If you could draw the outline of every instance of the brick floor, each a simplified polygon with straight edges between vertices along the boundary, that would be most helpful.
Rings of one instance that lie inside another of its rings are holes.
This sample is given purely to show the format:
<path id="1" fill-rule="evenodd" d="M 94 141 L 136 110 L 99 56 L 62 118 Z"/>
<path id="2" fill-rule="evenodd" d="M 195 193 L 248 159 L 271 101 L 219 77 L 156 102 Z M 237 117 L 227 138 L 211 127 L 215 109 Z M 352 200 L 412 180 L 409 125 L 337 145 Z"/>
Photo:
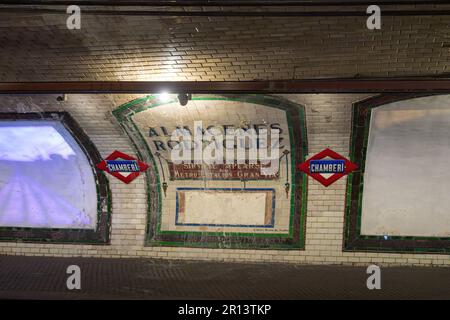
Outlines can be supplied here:
<path id="1" fill-rule="evenodd" d="M 382 268 L 382 290 L 367 290 L 366 285 L 366 268 L 362 267 L 289 265 L 273 264 L 244 264 L 195 261 L 168 261 L 144 259 L 59 258 L 38 257 L 0 256 L 0 299 L 7 299 L 196 299 L 450 299 L 450 268 L 432 268 L 388 267 Z M 66 268 L 73 264 L 81 267 L 81 290 L 69 291 L 66 287 Z"/>

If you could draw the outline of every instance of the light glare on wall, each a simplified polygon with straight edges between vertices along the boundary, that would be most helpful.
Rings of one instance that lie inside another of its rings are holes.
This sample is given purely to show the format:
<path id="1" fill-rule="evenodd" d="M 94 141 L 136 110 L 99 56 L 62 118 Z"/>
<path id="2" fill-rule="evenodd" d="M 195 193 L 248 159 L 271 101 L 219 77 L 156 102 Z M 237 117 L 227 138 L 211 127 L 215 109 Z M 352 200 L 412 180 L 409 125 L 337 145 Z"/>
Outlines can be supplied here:
<path id="1" fill-rule="evenodd" d="M 167 92 L 163 92 L 157 95 L 158 100 L 160 100 L 162 102 L 169 102 L 171 99 L 171 97 L 169 93 Z"/>

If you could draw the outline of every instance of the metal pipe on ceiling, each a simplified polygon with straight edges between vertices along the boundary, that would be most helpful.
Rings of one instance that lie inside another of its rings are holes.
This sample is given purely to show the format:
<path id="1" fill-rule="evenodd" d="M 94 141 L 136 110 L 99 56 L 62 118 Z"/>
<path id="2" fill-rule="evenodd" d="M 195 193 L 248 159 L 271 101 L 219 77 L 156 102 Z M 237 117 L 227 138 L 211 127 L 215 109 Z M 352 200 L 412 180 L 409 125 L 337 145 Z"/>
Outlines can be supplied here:
<path id="1" fill-rule="evenodd" d="M 362 16 L 367 17 L 368 14 L 364 11 L 274 11 L 187 11 L 177 11 L 171 10 L 167 11 L 125 10 L 84 10 L 83 15 L 112 16 L 158 16 L 181 17 L 358 17 Z M 382 16 L 450 16 L 450 9 L 447 10 L 382 10 Z M 4 8 L 0 7 L 0 13 L 41 14 L 67 14 L 65 9 L 27 8 Z"/>
<path id="2" fill-rule="evenodd" d="M 188 7 L 194 6 L 199 7 L 209 7 L 213 6 L 220 7 L 268 6 L 272 7 L 291 6 L 318 7 L 321 6 L 365 6 L 373 4 L 382 5 L 426 5 L 449 4 L 449 0 L 378 0 L 374 3 L 374 1 L 354 0 L 343 1 L 341 0 L 328 0 L 324 1 L 318 0 L 279 0 L 275 1 L 265 0 L 235 0 L 222 1 L 212 0 L 205 1 L 193 0 L 156 0 L 152 1 L 146 0 L 91 0 L 80 1 L 75 0 L 71 1 L 65 0 L 2 0 L 1 4 L 8 5 L 57 5 L 104 6 L 130 6 L 155 7 L 159 6 Z"/>
<path id="3" fill-rule="evenodd" d="M 78 94 L 92 93 L 99 94 L 115 93 L 140 94 L 146 94 L 162 92 L 178 93 L 182 92 L 193 93 L 261 93 L 265 94 L 284 93 L 450 93 L 450 79 L 377 79 L 329 79 L 295 80 L 253 81 L 219 81 L 215 82 L 205 81 L 185 81 L 181 82 L 167 81 L 135 81 L 107 82 L 103 81 L 95 82 L 20 82 L 0 83 L 0 94 L 59 94 L 63 93 Z"/>

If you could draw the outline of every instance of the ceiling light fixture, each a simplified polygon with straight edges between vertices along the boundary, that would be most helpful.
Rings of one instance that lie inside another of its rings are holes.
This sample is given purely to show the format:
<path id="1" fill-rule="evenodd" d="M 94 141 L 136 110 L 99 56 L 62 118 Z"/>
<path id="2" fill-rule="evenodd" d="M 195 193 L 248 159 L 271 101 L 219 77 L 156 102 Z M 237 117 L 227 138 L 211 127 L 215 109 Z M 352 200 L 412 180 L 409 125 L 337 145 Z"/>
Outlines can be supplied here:
<path id="1" fill-rule="evenodd" d="M 181 106 L 186 106 L 188 102 L 188 101 L 192 99 L 192 94 L 185 93 L 182 93 L 178 94 L 178 99 Z"/>

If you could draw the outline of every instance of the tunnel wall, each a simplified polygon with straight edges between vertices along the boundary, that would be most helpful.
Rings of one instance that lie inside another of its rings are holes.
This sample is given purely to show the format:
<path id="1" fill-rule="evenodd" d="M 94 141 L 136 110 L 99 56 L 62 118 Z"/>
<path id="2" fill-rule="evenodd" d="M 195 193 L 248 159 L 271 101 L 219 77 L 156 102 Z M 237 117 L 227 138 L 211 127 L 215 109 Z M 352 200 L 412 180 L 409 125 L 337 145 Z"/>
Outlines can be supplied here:
<path id="1" fill-rule="evenodd" d="M 304 248 L 291 249 L 251 248 L 207 248 L 175 246 L 150 246 L 146 244 L 147 202 L 146 175 L 141 175 L 130 184 L 125 184 L 115 178 L 108 177 L 112 203 L 111 216 L 110 244 L 42 243 L 30 243 L 7 241 L 0 242 L 0 253 L 11 255 L 76 256 L 93 257 L 146 257 L 176 259 L 200 259 L 226 261 L 281 262 L 319 264 L 357 264 L 366 265 L 372 263 L 387 265 L 450 265 L 449 255 L 429 253 L 367 252 L 343 250 L 345 217 L 346 191 L 346 176 L 326 188 L 311 178 L 307 178 L 307 194 Z M 0 96 L 2 112 L 24 112 L 65 111 L 71 114 L 89 137 L 104 159 L 114 150 L 119 150 L 130 155 L 137 157 L 136 149 L 129 137 L 114 117 L 112 111 L 122 104 L 142 97 L 134 95 L 68 95 L 67 101 L 57 103 L 55 95 L 38 96 Z M 306 159 L 328 147 L 346 157 L 350 156 L 350 140 L 352 129 L 352 111 L 354 103 L 369 98 L 369 95 L 319 94 L 317 95 L 283 95 L 282 98 L 305 107 L 306 127 L 308 141 Z"/>

